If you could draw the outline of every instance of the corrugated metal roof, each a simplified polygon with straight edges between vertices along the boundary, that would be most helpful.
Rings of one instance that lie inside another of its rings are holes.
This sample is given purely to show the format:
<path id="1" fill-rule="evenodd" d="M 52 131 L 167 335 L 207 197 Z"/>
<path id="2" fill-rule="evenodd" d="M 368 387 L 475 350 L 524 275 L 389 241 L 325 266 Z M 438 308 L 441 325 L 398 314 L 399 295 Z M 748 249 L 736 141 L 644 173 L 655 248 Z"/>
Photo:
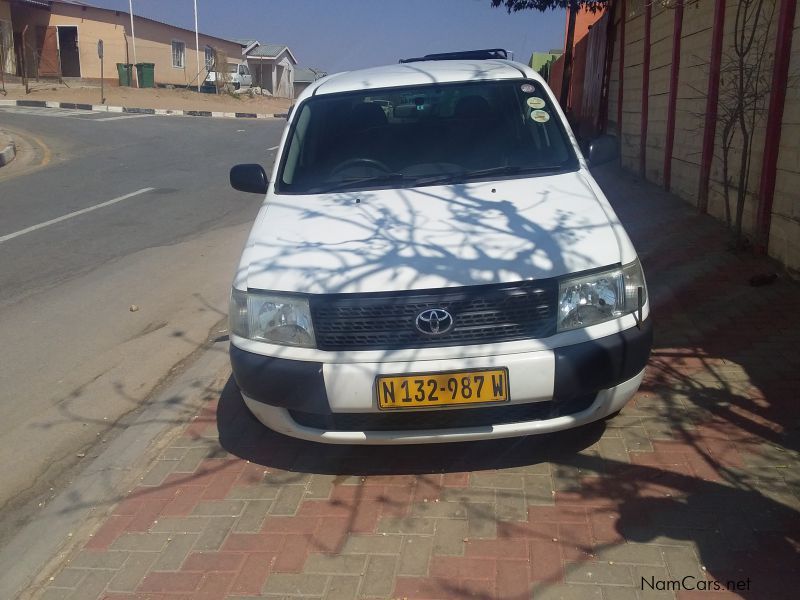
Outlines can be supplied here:
<path id="1" fill-rule="evenodd" d="M 310 83 L 327 75 L 323 70 L 315 68 L 298 67 L 294 69 L 294 81 L 301 83 Z"/>
<path id="2" fill-rule="evenodd" d="M 248 53 L 249 56 L 256 56 L 272 58 L 276 57 L 283 51 L 288 49 L 288 46 L 281 44 L 261 44 Z"/>
<path id="3" fill-rule="evenodd" d="M 49 9 L 52 4 L 51 0 L 15 0 L 22 4 L 26 4 L 41 8 L 45 8 Z"/>

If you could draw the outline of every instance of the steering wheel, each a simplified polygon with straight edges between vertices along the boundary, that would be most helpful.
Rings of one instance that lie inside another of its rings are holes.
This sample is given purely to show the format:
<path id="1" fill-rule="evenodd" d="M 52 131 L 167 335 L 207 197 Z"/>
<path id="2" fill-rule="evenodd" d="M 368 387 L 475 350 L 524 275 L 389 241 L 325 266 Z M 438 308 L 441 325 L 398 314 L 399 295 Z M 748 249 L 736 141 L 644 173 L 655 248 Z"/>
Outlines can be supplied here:
<path id="1" fill-rule="evenodd" d="M 392 171 L 386 164 L 378 160 L 369 158 L 353 158 L 345 161 L 333 168 L 330 174 L 334 175 L 359 164 L 379 169 L 387 173 Z"/>

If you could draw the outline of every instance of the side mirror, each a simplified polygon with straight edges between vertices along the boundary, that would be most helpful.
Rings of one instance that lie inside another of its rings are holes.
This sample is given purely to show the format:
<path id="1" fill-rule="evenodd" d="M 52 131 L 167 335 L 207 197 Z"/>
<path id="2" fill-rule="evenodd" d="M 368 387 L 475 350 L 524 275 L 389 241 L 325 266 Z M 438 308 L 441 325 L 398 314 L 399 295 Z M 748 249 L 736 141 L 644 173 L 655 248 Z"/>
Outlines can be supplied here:
<path id="1" fill-rule="evenodd" d="M 258 164 L 239 164 L 230 169 L 230 183 L 233 188 L 239 191 L 264 195 L 267 193 L 268 185 L 268 178 L 266 173 L 262 166 Z"/>
<path id="2" fill-rule="evenodd" d="M 619 145 L 616 136 L 604 135 L 590 141 L 588 153 L 588 161 L 590 166 L 597 166 L 619 158 Z"/>

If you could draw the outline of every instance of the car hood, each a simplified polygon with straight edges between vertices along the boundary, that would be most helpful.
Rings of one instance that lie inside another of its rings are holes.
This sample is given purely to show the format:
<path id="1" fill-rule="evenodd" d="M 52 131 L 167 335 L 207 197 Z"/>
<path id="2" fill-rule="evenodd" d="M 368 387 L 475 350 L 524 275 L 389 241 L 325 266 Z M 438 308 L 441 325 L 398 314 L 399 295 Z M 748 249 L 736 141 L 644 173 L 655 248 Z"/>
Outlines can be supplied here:
<path id="1" fill-rule="evenodd" d="M 623 244 L 630 244 L 614 213 L 588 174 L 577 172 L 556 175 L 455 185 L 329 193 L 314 195 L 270 195 L 262 208 L 249 237 L 235 283 L 236 287 L 306 293 L 354 293 L 439 288 L 540 279 L 621 263 Z"/>

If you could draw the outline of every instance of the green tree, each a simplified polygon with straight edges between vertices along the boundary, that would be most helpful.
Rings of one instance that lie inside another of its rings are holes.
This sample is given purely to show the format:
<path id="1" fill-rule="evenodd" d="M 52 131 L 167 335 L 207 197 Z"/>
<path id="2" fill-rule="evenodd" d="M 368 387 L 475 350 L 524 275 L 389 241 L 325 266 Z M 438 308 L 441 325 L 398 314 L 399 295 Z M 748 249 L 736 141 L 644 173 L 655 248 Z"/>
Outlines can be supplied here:
<path id="1" fill-rule="evenodd" d="M 593 13 L 604 8 L 610 4 L 612 0 L 490 0 L 493 7 L 505 6 L 509 13 L 525 10 L 537 10 L 542 12 L 555 9 L 569 9 L 567 30 L 565 44 L 564 65 L 561 90 L 559 100 L 562 107 L 566 112 L 572 74 L 574 34 L 576 17 L 579 10 L 586 9 Z"/>

